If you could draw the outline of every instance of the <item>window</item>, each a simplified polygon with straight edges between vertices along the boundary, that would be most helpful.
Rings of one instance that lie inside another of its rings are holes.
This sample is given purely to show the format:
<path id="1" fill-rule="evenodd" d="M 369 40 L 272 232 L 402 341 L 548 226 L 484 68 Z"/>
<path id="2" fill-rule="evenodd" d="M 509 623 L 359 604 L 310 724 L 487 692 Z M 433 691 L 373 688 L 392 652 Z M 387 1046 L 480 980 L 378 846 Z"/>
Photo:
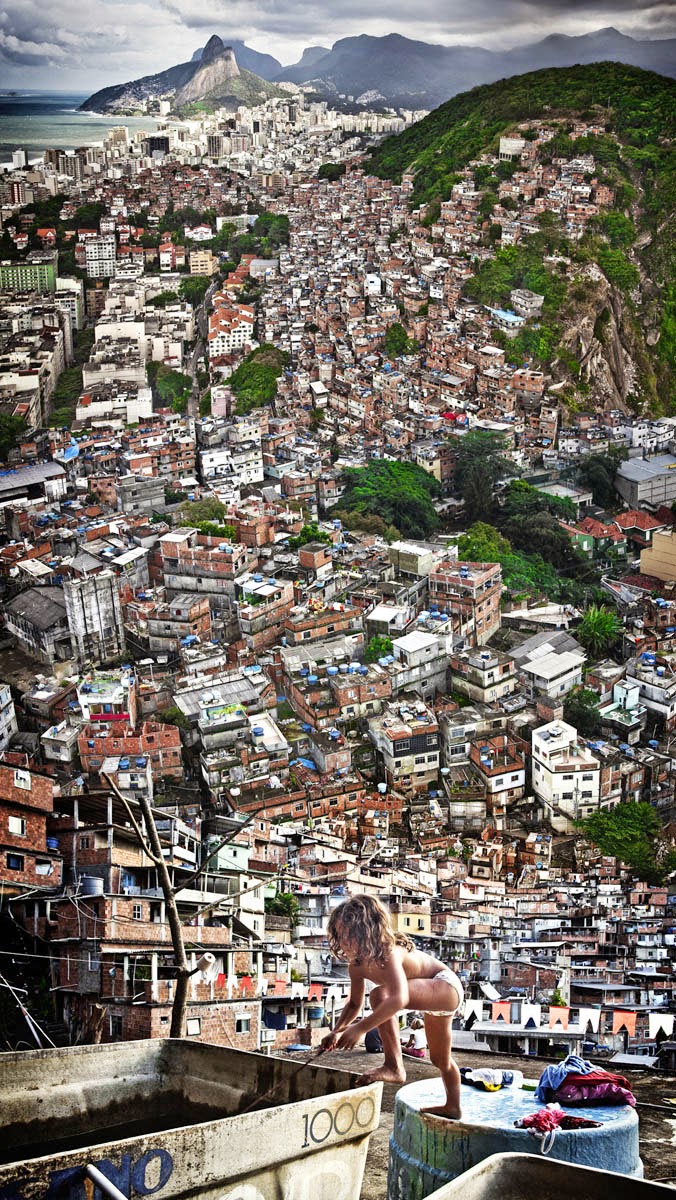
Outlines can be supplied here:
<path id="1" fill-rule="evenodd" d="M 143 920 L 143 908 L 142 904 L 138 904 L 134 903 L 132 907 L 132 918 L 135 920 Z"/>
<path id="2" fill-rule="evenodd" d="M 424 929 L 424 919 L 420 918 L 418 920 L 418 929 L 420 930 Z"/>
<path id="3" fill-rule="evenodd" d="M 186 1036 L 199 1036 L 201 1032 L 201 1018 L 188 1018 L 186 1022 Z"/>
<path id="4" fill-rule="evenodd" d="M 8 852 L 6 856 L 7 868 L 12 871 L 21 872 L 24 870 L 24 856 L 19 854 Z"/>
<path id="5" fill-rule="evenodd" d="M 100 967 L 100 960 L 97 952 L 88 951 L 88 969 L 94 971 L 98 971 Z"/>
<path id="6" fill-rule="evenodd" d="M 519 777 L 518 773 L 510 775 L 510 782 L 518 781 Z"/>
<path id="7" fill-rule="evenodd" d="M 111 1014 L 110 1017 L 110 1034 L 111 1040 L 121 1040 L 123 1035 L 123 1020 L 121 1015 Z"/>
<path id="8" fill-rule="evenodd" d="M 427 762 L 430 763 L 434 763 L 436 760 L 437 756 L 436 754 L 432 754 L 427 756 Z"/>
<path id="9" fill-rule="evenodd" d="M 425 757 L 424 755 L 422 756 L 416 756 L 414 760 L 415 764 L 423 764 L 425 761 Z"/>
<path id="10" fill-rule="evenodd" d="M 91 845 L 90 835 L 82 835 L 79 839 L 79 845 L 80 849 L 89 849 Z"/>
<path id="11" fill-rule="evenodd" d="M 13 835 L 22 837 L 26 835 L 26 819 L 21 817 L 9 816 L 8 819 L 8 832 Z"/>
<path id="12" fill-rule="evenodd" d="M 236 1017 L 235 1024 L 235 1033 L 249 1033 L 251 1028 L 251 1018 L 247 1016 Z"/>

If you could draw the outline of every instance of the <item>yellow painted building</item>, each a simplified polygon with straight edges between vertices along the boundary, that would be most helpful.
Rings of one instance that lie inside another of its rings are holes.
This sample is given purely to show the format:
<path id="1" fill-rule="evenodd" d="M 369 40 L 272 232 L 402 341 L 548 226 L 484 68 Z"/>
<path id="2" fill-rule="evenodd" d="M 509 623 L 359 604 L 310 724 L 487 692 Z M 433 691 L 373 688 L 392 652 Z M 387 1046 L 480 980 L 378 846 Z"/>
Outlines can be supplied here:
<path id="1" fill-rule="evenodd" d="M 654 532 L 652 544 L 640 553 L 640 569 L 642 574 L 653 576 L 664 581 L 676 581 L 676 532 L 671 531 L 667 532 Z"/>

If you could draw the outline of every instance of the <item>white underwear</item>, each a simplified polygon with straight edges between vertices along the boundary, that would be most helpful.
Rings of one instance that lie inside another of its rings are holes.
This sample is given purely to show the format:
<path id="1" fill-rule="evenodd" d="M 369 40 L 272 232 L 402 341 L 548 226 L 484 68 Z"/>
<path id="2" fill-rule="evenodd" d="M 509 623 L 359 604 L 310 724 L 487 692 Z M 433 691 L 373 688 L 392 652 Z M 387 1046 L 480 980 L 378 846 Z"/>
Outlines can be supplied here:
<path id="1" fill-rule="evenodd" d="M 464 1001 L 464 993 L 462 984 L 456 973 L 448 967 L 445 967 L 432 978 L 436 981 L 441 981 L 447 983 L 456 990 L 458 998 L 458 1003 L 452 1008 L 442 1011 L 425 1010 L 431 1015 L 438 1016 L 448 1016 L 453 1015 L 461 1009 Z"/>

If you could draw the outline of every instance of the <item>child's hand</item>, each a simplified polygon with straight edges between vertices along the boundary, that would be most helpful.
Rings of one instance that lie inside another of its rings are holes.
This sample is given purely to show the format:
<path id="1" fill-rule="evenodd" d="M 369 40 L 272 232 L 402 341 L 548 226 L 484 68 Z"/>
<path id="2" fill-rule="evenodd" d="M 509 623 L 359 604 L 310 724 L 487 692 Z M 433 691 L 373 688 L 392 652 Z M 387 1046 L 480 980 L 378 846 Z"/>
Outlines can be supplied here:
<path id="1" fill-rule="evenodd" d="M 338 1050 L 352 1050 L 361 1037 L 360 1023 L 355 1023 L 347 1028 L 341 1035 L 337 1043 Z"/>
<path id="2" fill-rule="evenodd" d="M 335 1049 L 337 1039 L 335 1033 L 331 1030 L 322 1040 L 320 1044 L 320 1049 L 321 1053 L 328 1052 Z"/>

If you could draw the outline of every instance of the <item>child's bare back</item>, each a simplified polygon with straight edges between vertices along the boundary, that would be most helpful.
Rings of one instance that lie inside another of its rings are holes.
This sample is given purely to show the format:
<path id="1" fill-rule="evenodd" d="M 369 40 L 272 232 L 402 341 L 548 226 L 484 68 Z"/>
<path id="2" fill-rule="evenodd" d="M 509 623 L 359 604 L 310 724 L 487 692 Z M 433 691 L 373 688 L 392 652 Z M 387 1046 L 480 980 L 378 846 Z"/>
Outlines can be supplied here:
<path id="1" fill-rule="evenodd" d="M 445 1105 L 423 1111 L 449 1118 L 460 1117 L 460 1074 L 451 1056 L 452 1016 L 462 1002 L 463 990 L 458 976 L 435 957 L 417 949 L 411 941 L 393 933 L 387 912 L 374 897 L 362 896 L 345 902 L 332 913 L 329 923 L 329 942 L 334 952 L 348 961 L 351 986 L 350 997 L 333 1032 L 323 1039 L 323 1049 L 351 1049 L 368 1031 L 377 1027 L 381 1036 L 385 1058 L 383 1066 L 364 1075 L 364 1081 L 404 1082 L 406 1077 L 400 1043 L 397 1015 L 404 1008 L 423 1011 L 431 1061 L 439 1068 L 446 1091 Z M 366 979 L 374 984 L 369 996 L 372 1012 L 355 1021 L 364 1004 Z"/>

